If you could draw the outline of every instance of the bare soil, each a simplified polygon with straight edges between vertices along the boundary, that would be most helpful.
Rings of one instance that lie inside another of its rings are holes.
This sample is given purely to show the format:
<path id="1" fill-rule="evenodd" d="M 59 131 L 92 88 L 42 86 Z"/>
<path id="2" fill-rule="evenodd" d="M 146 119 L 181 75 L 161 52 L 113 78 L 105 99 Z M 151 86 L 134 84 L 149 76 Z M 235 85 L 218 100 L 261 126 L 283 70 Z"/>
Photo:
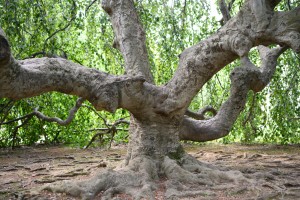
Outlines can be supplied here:
<path id="1" fill-rule="evenodd" d="M 126 146 L 115 146 L 108 150 L 95 148 L 85 149 L 73 148 L 62 146 L 37 146 L 35 147 L 22 147 L 14 150 L 8 149 L 0 149 L 0 200 L 13 199 L 78 199 L 61 194 L 55 194 L 48 192 L 44 192 L 37 196 L 32 196 L 29 192 L 47 183 L 50 183 L 62 180 L 79 179 L 85 179 L 102 170 L 108 168 L 113 168 L 120 164 L 124 157 L 126 152 Z M 187 199 L 218 199 L 223 200 L 246 199 L 300 199 L 300 145 L 294 145 L 283 146 L 279 145 L 242 145 L 238 144 L 222 145 L 211 144 L 203 145 L 188 145 L 184 144 L 186 151 L 200 160 L 230 170 L 240 170 L 245 176 L 263 183 L 260 188 L 249 189 L 238 186 L 231 190 L 214 187 L 214 188 L 206 188 L 202 195 L 189 198 Z M 156 199 L 163 199 L 164 188 L 163 179 L 161 181 L 161 187 L 156 193 Z M 132 199 L 123 194 L 117 196 L 121 199 Z"/>

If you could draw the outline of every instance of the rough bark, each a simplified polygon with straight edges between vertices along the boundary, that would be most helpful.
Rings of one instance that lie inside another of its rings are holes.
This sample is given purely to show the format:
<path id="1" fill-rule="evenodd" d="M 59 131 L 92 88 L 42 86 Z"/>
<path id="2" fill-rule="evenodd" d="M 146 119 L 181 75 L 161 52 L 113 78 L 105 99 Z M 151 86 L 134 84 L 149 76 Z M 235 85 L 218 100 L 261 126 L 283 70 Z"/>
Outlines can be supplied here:
<path id="1" fill-rule="evenodd" d="M 115 47 L 119 49 L 124 57 L 126 74 L 122 76 L 114 76 L 94 69 L 86 68 L 67 60 L 58 58 L 49 58 L 29 59 L 21 61 L 15 60 L 11 54 L 8 41 L 0 28 L 0 98 L 4 97 L 18 99 L 35 96 L 45 92 L 56 91 L 76 95 L 88 100 L 99 110 L 103 109 L 113 112 L 118 108 L 125 108 L 132 113 L 130 129 L 130 139 L 127 158 L 124 167 L 119 171 L 109 171 L 88 181 L 70 182 L 59 183 L 45 188 L 55 191 L 64 192 L 87 199 L 90 199 L 103 190 L 103 198 L 111 199 L 115 193 L 126 192 L 136 198 L 147 198 L 154 199 L 152 192 L 156 187 L 155 181 L 159 178 L 166 177 L 168 189 L 165 196 L 170 199 L 176 196 L 197 194 L 197 190 L 202 183 L 209 185 L 233 182 L 238 183 L 246 180 L 237 172 L 222 172 L 200 162 L 185 154 L 179 142 L 181 140 L 206 141 L 222 137 L 228 134 L 235 120 L 244 107 L 246 101 L 247 91 L 252 90 L 257 92 L 263 89 L 269 82 L 275 70 L 277 57 L 287 48 L 292 48 L 295 52 L 300 52 L 300 8 L 285 12 L 275 12 L 274 7 L 281 1 L 263 0 L 248 0 L 236 17 L 232 18 L 212 36 L 182 52 L 178 67 L 172 79 L 165 86 L 155 86 L 151 75 L 145 41 L 145 35 L 139 20 L 132 0 L 103 0 L 102 5 L 106 12 L 110 15 L 115 34 Z M 234 69 L 231 75 L 231 85 L 230 97 L 222 106 L 215 116 L 209 119 L 203 119 L 186 111 L 192 99 L 208 80 L 225 66 L 237 58 L 241 58 L 241 66 Z M 250 49 L 259 45 L 269 45 L 278 44 L 286 48 L 270 49 L 266 47 L 261 47 L 262 65 L 258 68 L 251 63 L 247 56 Z M 134 194 L 137 189 L 142 189 L 140 193 Z M 189 190 L 190 185 L 194 187 L 193 191 Z M 185 188 L 190 192 L 184 193 Z"/>
<path id="2" fill-rule="evenodd" d="M 14 99 L 16 100 L 35 96 L 50 91 L 56 91 L 68 94 L 76 95 L 84 98 L 88 100 L 99 110 L 105 110 L 113 112 L 123 104 L 127 104 L 123 100 L 122 96 L 131 94 L 125 91 L 133 91 L 139 88 L 145 80 L 141 77 L 115 76 L 93 69 L 84 67 L 70 61 L 60 58 L 46 58 L 28 59 L 20 61 L 15 60 L 6 53 L 10 51 L 7 40 L 3 40 L 5 45 L 1 45 L 1 50 L 4 51 L 6 47 L 8 50 L 1 54 L 1 63 L 7 63 L 4 65 L 0 66 L 1 79 L 0 80 L 0 98 L 4 97 Z"/>
<path id="3" fill-rule="evenodd" d="M 132 1 L 112 0 L 103 0 L 102 5 L 103 9 L 108 13 L 111 18 L 111 20 L 115 34 L 114 47 L 120 50 L 124 58 L 125 62 L 125 69 L 127 74 L 131 76 L 143 76 L 147 81 L 151 83 L 153 82 L 153 78 L 150 70 L 150 66 L 146 46 L 146 40 L 144 31 L 140 23 Z"/>
<path id="4" fill-rule="evenodd" d="M 256 1 L 247 1 L 237 16 L 228 21 L 218 32 L 198 44 L 187 49 L 181 54 L 178 68 L 173 77 L 166 86 L 170 90 L 168 100 L 162 103 L 161 107 L 165 107 L 165 112 L 169 114 L 178 111 L 185 112 L 186 108 L 193 98 L 207 81 L 222 68 L 237 58 L 247 55 L 251 48 L 260 45 L 280 44 L 290 47 L 296 52 L 300 52 L 300 29 L 299 24 L 300 8 L 286 12 L 275 12 L 268 8 L 254 9 Z M 178 106 L 170 108 L 168 106 L 168 101 L 176 102 Z"/>
<path id="5" fill-rule="evenodd" d="M 242 66 L 234 69 L 230 76 L 231 80 L 231 89 L 229 98 L 221 107 L 216 116 L 208 120 L 202 121 L 186 118 L 183 121 L 180 133 L 180 137 L 182 140 L 207 141 L 225 137 L 229 132 L 238 116 L 245 106 L 247 98 L 247 94 L 249 90 L 253 90 L 255 92 L 261 91 L 270 81 L 275 71 L 278 56 L 284 52 L 285 48 L 281 47 L 270 49 L 266 47 L 259 46 L 262 63 L 260 67 L 256 67 L 249 59 L 246 55 L 241 60 Z"/>

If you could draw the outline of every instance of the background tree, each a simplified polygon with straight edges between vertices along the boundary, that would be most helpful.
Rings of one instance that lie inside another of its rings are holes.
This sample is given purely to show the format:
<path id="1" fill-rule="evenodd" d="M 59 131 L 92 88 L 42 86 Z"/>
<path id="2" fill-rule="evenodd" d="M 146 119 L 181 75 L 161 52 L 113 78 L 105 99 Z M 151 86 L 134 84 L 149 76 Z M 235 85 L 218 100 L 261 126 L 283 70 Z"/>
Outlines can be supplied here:
<path id="1" fill-rule="evenodd" d="M 119 108 L 127 109 L 131 113 L 130 136 L 127 159 L 123 168 L 119 171 L 109 171 L 88 181 L 59 183 L 46 188 L 58 191 L 68 192 L 73 195 L 80 195 L 85 198 L 91 198 L 99 192 L 106 189 L 104 196 L 109 198 L 112 194 L 125 191 L 137 197 L 154 197 L 152 192 L 155 188 L 155 180 L 163 176 L 168 179 L 166 197 L 195 194 L 199 192 L 194 187 L 191 191 L 179 192 L 186 186 L 202 184 L 211 185 L 226 181 L 245 182 L 245 178 L 236 172 L 222 172 L 204 164 L 189 156 L 185 153 L 180 144 L 179 140 L 205 141 L 221 138 L 227 135 L 246 103 L 248 91 L 259 92 L 268 84 L 275 70 L 277 58 L 288 48 L 292 48 L 296 52 L 300 52 L 299 17 L 299 7 L 289 11 L 280 12 L 273 9 L 280 1 L 250 1 L 245 2 L 239 13 L 215 33 L 205 40 L 183 51 L 179 56 L 179 64 L 172 78 L 165 84 L 161 86 L 155 86 L 148 56 L 144 31 L 139 21 L 132 1 L 103 1 L 102 6 L 109 15 L 112 23 L 115 35 L 114 47 L 120 50 L 124 59 L 125 75 L 111 75 L 104 72 L 82 66 L 62 58 L 34 58 L 18 61 L 12 57 L 10 47 L 3 31 L 1 31 L 0 90 L 0 97 L 19 99 L 35 96 L 45 92 L 54 91 L 80 96 L 70 116 L 81 106 L 83 100 L 87 99 L 97 110 L 106 110 L 112 112 Z M 194 113 L 187 110 L 194 97 L 199 91 L 217 72 L 237 58 L 241 58 L 240 66 L 233 69 L 230 76 L 231 82 L 230 95 L 213 117 L 206 119 L 203 115 L 208 111 L 216 111 L 208 106 L 199 113 Z M 258 47 L 261 60 L 260 67 L 256 67 L 249 59 L 249 53 L 252 48 L 259 45 L 266 45 Z M 35 110 L 33 114 L 45 120 L 59 122 L 59 119 L 50 119 Z M 279 43 L 282 47 L 270 48 L 265 46 Z M 141 188 L 141 193 L 135 193 L 136 188 Z"/>

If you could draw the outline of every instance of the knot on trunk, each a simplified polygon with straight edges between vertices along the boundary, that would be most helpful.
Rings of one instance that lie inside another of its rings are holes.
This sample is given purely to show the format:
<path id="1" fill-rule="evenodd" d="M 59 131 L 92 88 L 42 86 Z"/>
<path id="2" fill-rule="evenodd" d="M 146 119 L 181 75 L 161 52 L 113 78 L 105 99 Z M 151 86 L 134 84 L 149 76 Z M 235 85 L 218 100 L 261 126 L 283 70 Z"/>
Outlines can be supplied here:
<path id="1" fill-rule="evenodd" d="M 232 88 L 239 88 L 239 90 L 245 90 L 249 88 L 255 92 L 257 92 L 261 91 L 264 87 L 265 85 L 260 71 L 259 68 L 258 68 L 254 66 L 246 66 L 241 67 L 238 67 L 233 70 L 230 76 L 230 77 L 232 84 Z"/>
<path id="2" fill-rule="evenodd" d="M 107 14 L 111 16 L 114 8 L 119 4 L 122 3 L 118 0 L 103 0 L 102 3 L 102 7 L 107 13 Z"/>
<path id="3" fill-rule="evenodd" d="M 231 33 L 233 34 L 228 40 L 228 44 L 232 51 L 236 53 L 239 57 L 242 57 L 248 54 L 248 53 L 252 47 L 253 46 L 253 42 L 251 41 L 249 37 L 241 33 Z"/>
<path id="4" fill-rule="evenodd" d="M 128 101 L 132 101 L 132 104 L 135 104 L 136 97 L 140 95 L 145 78 L 141 77 L 118 76 L 120 77 L 115 77 L 108 81 L 104 83 L 100 83 L 99 85 L 93 87 L 91 94 L 92 94 L 88 99 L 98 111 L 103 109 L 110 112 L 115 112 L 115 110 L 121 107 L 125 104 L 129 104 Z"/>

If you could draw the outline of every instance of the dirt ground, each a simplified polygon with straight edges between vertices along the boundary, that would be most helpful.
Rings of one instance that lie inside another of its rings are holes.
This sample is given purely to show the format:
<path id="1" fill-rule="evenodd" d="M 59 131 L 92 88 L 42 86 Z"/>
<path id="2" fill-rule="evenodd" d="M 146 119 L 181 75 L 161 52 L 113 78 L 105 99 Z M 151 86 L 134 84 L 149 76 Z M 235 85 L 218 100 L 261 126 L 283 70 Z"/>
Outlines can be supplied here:
<path id="1" fill-rule="evenodd" d="M 107 168 L 113 168 L 121 162 L 126 152 L 125 146 L 115 146 L 109 150 L 95 148 L 85 149 L 73 148 L 62 146 L 37 146 L 35 147 L 23 147 L 12 150 L 10 149 L 0 149 L 0 200 L 13 199 L 77 199 L 63 194 L 55 194 L 48 192 L 43 192 L 40 196 L 36 197 L 31 196 L 29 191 L 47 183 L 51 183 L 59 180 L 82 179 L 89 177 L 100 170 Z M 232 170 L 237 170 L 242 171 L 245 177 L 263 180 L 264 183 L 261 188 L 256 188 L 249 193 L 249 188 L 238 187 L 231 190 L 219 188 L 206 189 L 207 195 L 188 198 L 189 199 L 219 199 L 223 200 L 244 199 L 300 199 L 300 145 L 289 146 L 271 145 L 241 145 L 237 144 L 223 145 L 209 144 L 207 145 L 185 145 L 185 149 L 199 160 Z M 125 195 L 120 197 L 120 199 L 131 199 Z M 157 195 L 157 199 L 163 199 L 161 195 Z"/>

